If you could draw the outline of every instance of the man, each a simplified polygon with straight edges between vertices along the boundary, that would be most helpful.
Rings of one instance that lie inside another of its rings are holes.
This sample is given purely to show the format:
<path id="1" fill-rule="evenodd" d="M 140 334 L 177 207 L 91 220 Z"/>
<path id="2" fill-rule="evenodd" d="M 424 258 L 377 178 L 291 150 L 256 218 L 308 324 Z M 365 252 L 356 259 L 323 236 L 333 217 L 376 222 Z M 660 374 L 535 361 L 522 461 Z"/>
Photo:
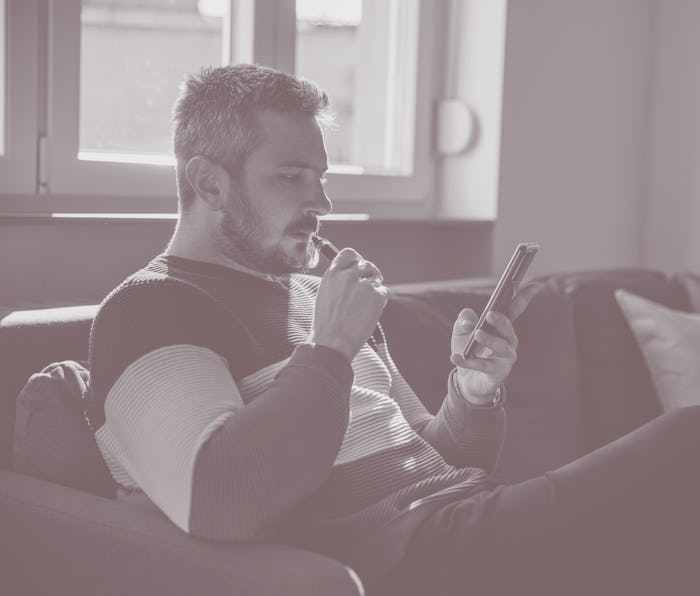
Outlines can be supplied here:
<path id="1" fill-rule="evenodd" d="M 566 491 L 618 473 L 630 454 L 607 456 L 608 466 L 589 463 L 513 487 L 500 487 L 488 476 L 497 458 L 504 427 L 504 383 L 516 358 L 517 338 L 510 319 L 495 312 L 489 320 L 493 333 L 479 332 L 482 356 L 466 361 L 459 356 L 477 316 L 464 309 L 454 324 L 451 347 L 455 367 L 447 381 L 448 393 L 437 416 L 430 415 L 396 369 L 385 341 L 374 332 L 388 296 L 378 268 L 349 247 L 339 252 L 321 279 L 303 273 L 318 258 L 312 237 L 331 205 L 324 189 L 327 160 L 321 124 L 328 113 L 328 97 L 317 86 L 267 68 L 243 65 L 208 69 L 186 81 L 175 108 L 175 148 L 180 217 L 169 247 L 146 267 L 129 278 L 105 299 L 91 332 L 92 420 L 96 438 L 113 476 L 125 492 L 153 503 L 185 532 L 221 541 L 278 540 L 329 553 L 352 566 L 371 589 L 401 593 L 506 593 L 518 584 L 522 592 L 561 587 L 564 580 L 542 572 L 543 563 L 554 559 L 560 569 L 578 562 L 590 543 L 585 523 L 569 534 L 559 526 L 581 515 L 578 498 L 566 497 L 559 506 L 555 490 Z M 597 506 L 589 527 L 598 540 L 626 500 L 613 494 L 609 508 Z M 512 305 L 511 318 L 523 311 L 536 289 L 526 287 Z M 656 559 L 656 548 L 644 555 Z"/>

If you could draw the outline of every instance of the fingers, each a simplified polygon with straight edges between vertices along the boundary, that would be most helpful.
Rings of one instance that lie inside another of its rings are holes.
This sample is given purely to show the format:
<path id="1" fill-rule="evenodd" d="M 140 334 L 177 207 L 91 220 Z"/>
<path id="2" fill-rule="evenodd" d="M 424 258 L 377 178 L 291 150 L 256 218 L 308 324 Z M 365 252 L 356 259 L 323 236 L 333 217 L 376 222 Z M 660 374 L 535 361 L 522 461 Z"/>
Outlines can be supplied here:
<path id="1" fill-rule="evenodd" d="M 348 247 L 349 248 L 343 248 L 335 257 L 329 267 L 332 269 L 345 269 L 353 266 L 362 260 L 362 256 L 353 249 Z"/>
<path id="2" fill-rule="evenodd" d="M 514 336 L 506 338 L 489 333 L 482 329 L 478 329 L 475 333 L 475 338 L 480 347 L 473 358 L 465 359 L 460 352 L 454 352 L 451 357 L 452 363 L 458 365 L 473 368 L 467 364 L 475 361 L 479 362 L 486 361 L 495 361 L 499 359 L 505 359 L 514 363 L 517 356 L 517 337 Z"/>
<path id="3" fill-rule="evenodd" d="M 464 308 L 459 314 L 453 325 L 453 336 L 466 336 L 470 335 L 478 319 L 478 317 L 473 309 Z"/>
<path id="4" fill-rule="evenodd" d="M 518 340 L 517 336 L 510 318 L 503 314 L 496 311 L 490 311 L 486 317 L 486 322 L 494 328 L 502 338 L 506 340 L 515 348 L 517 348 Z M 483 330 L 479 330 L 477 333 L 483 332 Z M 477 336 L 477 341 L 481 342 Z"/>
<path id="5" fill-rule="evenodd" d="M 510 363 L 506 364 L 500 359 L 480 357 L 476 357 L 468 359 L 464 359 L 460 353 L 451 354 L 450 360 L 456 367 L 484 373 L 487 375 L 500 379 L 505 377 L 509 372 L 511 367 Z M 499 380 L 496 384 L 500 382 Z"/>
<path id="6" fill-rule="evenodd" d="M 88 375 L 87 371 L 79 364 L 73 361 L 63 361 L 58 364 L 67 383 L 75 393 L 83 394 L 87 390 Z"/>
<path id="7" fill-rule="evenodd" d="M 368 279 L 372 281 L 373 285 L 381 284 L 383 281 L 383 277 L 380 271 L 374 264 L 367 260 L 361 259 L 357 264 L 360 274 L 360 279 Z"/>
<path id="8" fill-rule="evenodd" d="M 525 311 L 530 302 L 540 291 L 542 287 L 538 282 L 532 282 L 517 290 L 516 295 L 511 304 L 510 311 L 511 319 L 513 321 Z"/>
<path id="9" fill-rule="evenodd" d="M 512 323 L 527 307 L 531 300 L 540 290 L 541 286 L 536 283 L 529 283 L 517 292 L 506 314 L 496 311 L 489 312 L 485 318 L 486 326 L 474 331 L 474 339 L 477 345 L 476 355 L 467 359 L 462 355 L 477 321 L 475 312 L 464 308 L 453 325 L 451 362 L 458 367 L 458 378 L 463 395 L 483 395 L 485 386 L 490 390 L 501 384 L 510 373 L 517 359 L 518 338 Z"/>
<path id="10" fill-rule="evenodd" d="M 381 272 L 372 264 L 367 262 L 355 251 L 349 248 L 339 252 L 322 277 L 316 300 L 311 332 L 311 338 L 315 343 L 336 349 L 352 360 L 375 327 L 388 300 L 388 289 L 382 285 Z"/>
<path id="11" fill-rule="evenodd" d="M 513 321 L 521 314 L 525 311 L 530 302 L 539 292 L 541 288 L 541 284 L 534 282 L 528 284 L 518 291 L 511 304 L 510 312 L 510 316 L 504 314 L 497 311 L 492 311 L 486 314 L 486 321 L 494 330 L 497 334 L 508 342 L 517 351 L 518 341 L 517 335 L 513 326 Z M 475 335 L 475 339 L 481 344 L 493 348 L 490 343 L 492 336 L 488 334 L 484 334 L 483 330 L 479 330 Z"/>
<path id="12" fill-rule="evenodd" d="M 359 281 L 364 281 L 377 288 L 381 287 L 383 282 L 383 277 L 379 269 L 371 262 L 363 258 L 358 252 L 351 248 L 343 248 L 336 256 L 331 264 L 330 268 L 337 270 L 345 269 L 349 271 L 356 270 Z"/>
<path id="13" fill-rule="evenodd" d="M 513 347 L 517 347 L 518 339 L 510 319 L 505 315 L 496 311 L 490 311 L 486 317 L 486 321 L 493 329 L 496 333 L 510 343 Z M 476 313 L 471 309 L 462 309 L 453 326 L 453 339 L 466 337 L 471 334 L 478 320 Z M 478 342 L 481 333 L 486 333 L 487 336 L 492 336 L 480 329 L 475 336 Z"/>
<path id="14" fill-rule="evenodd" d="M 460 315 L 454 325 L 451 362 L 460 368 L 480 372 L 499 380 L 506 377 L 517 358 L 517 351 L 518 339 L 510 319 L 504 314 L 494 311 L 487 314 L 486 321 L 489 325 L 486 329 L 482 328 L 474 332 L 474 338 L 478 345 L 476 355 L 466 360 L 462 354 L 464 343 L 464 335 L 468 336 L 472 331 L 477 318 L 474 312 L 469 309 L 464 309 Z"/>
<path id="15" fill-rule="evenodd" d="M 478 329 L 475 333 L 475 339 L 481 345 L 491 351 L 490 355 L 487 351 L 486 355 L 479 355 L 483 358 L 509 358 L 514 359 L 516 350 L 517 337 L 513 334 L 507 338 L 502 336 L 498 336 L 487 332 L 483 329 Z"/>

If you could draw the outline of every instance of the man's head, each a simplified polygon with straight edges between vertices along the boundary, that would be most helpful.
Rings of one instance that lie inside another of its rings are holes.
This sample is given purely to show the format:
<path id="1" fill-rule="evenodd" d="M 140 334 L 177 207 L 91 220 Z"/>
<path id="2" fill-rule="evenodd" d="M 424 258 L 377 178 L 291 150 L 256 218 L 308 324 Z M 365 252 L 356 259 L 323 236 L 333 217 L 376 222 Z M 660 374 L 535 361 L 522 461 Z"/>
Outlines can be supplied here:
<path id="1" fill-rule="evenodd" d="M 319 122 L 331 119 L 327 94 L 316 85 L 269 68 L 252 65 L 237 65 L 206 69 L 185 81 L 174 109 L 174 149 L 177 162 L 177 182 L 181 213 L 185 216 L 196 207 L 206 206 L 205 214 L 215 214 L 219 230 L 210 230 L 221 253 L 240 264 L 271 273 L 281 273 L 308 265 L 310 249 L 301 241 L 315 230 L 318 216 L 330 211 L 330 204 L 322 188 L 327 159 Z"/>
<path id="2" fill-rule="evenodd" d="M 177 172 L 178 193 L 181 210 L 185 211 L 196 196 L 187 179 L 185 168 L 188 161 L 195 156 L 204 156 L 222 165 L 235 176 L 239 175 L 248 155 L 260 140 L 258 117 L 262 111 L 309 115 L 322 121 L 331 120 L 328 95 L 314 83 L 262 66 L 246 64 L 202 69 L 201 74 L 189 76 L 182 84 L 174 109 L 174 153 L 178 163 Z"/>

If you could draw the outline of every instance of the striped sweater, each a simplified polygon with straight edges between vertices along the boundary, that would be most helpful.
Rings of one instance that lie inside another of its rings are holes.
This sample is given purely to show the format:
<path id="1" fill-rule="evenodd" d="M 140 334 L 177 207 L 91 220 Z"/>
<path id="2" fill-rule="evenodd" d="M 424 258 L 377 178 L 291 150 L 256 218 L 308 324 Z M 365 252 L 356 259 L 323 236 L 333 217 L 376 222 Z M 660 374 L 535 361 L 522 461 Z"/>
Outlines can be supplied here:
<path id="1" fill-rule="evenodd" d="M 351 364 L 337 351 L 308 343 L 319 277 L 296 274 L 281 280 L 264 279 L 221 266 L 161 255 L 125 281 L 103 301 L 90 336 L 91 403 L 89 413 L 100 449 L 116 482 L 122 487 L 143 493 L 186 533 L 224 541 L 252 540 L 271 536 L 331 554 L 362 568 L 365 554 L 377 565 L 378 556 L 366 551 L 368 543 L 384 550 L 382 536 L 399 557 L 402 544 L 431 508 L 426 504 L 459 498 L 488 485 L 486 472 L 495 464 L 505 423 L 502 407 L 474 407 L 460 397 L 449 380 L 447 396 L 437 416 L 429 414 L 395 367 L 385 343 L 363 347 Z"/>

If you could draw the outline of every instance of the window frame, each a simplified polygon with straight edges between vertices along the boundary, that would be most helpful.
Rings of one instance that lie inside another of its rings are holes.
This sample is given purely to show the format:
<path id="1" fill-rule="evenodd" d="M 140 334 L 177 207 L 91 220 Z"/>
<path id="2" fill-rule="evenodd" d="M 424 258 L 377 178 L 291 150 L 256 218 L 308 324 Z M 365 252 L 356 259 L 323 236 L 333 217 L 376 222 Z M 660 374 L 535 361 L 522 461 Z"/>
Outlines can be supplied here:
<path id="1" fill-rule="evenodd" d="M 45 183 L 45 200 L 20 202 L 2 197 L 3 210 L 27 212 L 142 213 L 175 213 L 177 207 L 173 166 L 167 166 L 78 160 L 80 59 L 80 0 L 7 0 L 9 6 L 24 5 L 33 7 L 35 14 L 40 1 L 44 2 L 48 35 L 46 51 L 46 134 L 43 142 L 36 117 L 42 109 L 38 86 L 32 89 L 25 86 L 21 94 L 15 77 L 10 77 L 10 88 L 23 98 L 33 98 L 34 106 L 24 106 L 22 120 L 8 117 L 8 122 L 30 122 L 28 111 L 33 111 L 33 126 L 20 125 L 25 154 L 31 153 L 31 179 L 16 188 L 3 184 L 2 195 L 17 193 L 41 193 L 35 189 Z M 413 172 L 409 175 L 346 174 L 331 171 L 327 188 L 336 212 L 369 214 L 374 217 L 406 217 L 431 217 L 436 213 L 435 181 L 437 158 L 432 137 L 434 104 L 441 90 L 437 56 L 439 43 L 438 29 L 443 22 L 445 12 L 442 0 L 430 2 L 419 0 L 418 58 L 416 84 Z M 242 61 L 252 61 L 290 72 L 294 70 L 296 18 L 294 0 L 235 0 L 227 27 L 231 30 L 237 18 L 254 16 L 253 33 L 237 38 Z M 27 26 L 34 36 L 16 36 L 33 56 L 30 71 L 40 73 L 40 27 L 36 22 L 34 27 Z M 76 43 L 64 43 L 70 38 Z"/>
<path id="2" fill-rule="evenodd" d="M 415 107 L 414 114 L 414 144 L 412 174 L 406 175 L 347 174 L 329 171 L 327 189 L 334 206 L 334 212 L 355 213 L 366 213 L 374 217 L 397 217 L 397 208 L 401 210 L 401 218 L 422 217 L 433 217 L 437 211 L 437 199 L 435 187 L 437 156 L 433 137 L 434 121 L 434 106 L 440 97 L 442 86 L 442 75 L 437 67 L 440 42 L 437 29 L 445 22 L 446 8 L 444 0 L 419 0 L 419 16 Z M 277 27 L 269 31 L 284 29 L 294 32 L 296 25 L 295 5 L 294 0 L 278 0 L 278 14 L 268 16 L 279 20 Z M 280 48 L 283 56 L 293 57 L 295 52 L 295 38 L 293 34 L 285 38 L 286 48 Z M 294 73 L 294 59 L 284 64 L 270 64 L 284 70 Z"/>
<path id="3" fill-rule="evenodd" d="M 37 192 L 37 148 L 39 108 L 39 8 L 37 0 L 5 0 L 5 68 L 4 103 L 5 109 L 4 120 L 4 154 L 0 156 L 0 176 L 3 194 L 33 194 Z M 21 55 L 21 60 L 13 59 Z"/>

